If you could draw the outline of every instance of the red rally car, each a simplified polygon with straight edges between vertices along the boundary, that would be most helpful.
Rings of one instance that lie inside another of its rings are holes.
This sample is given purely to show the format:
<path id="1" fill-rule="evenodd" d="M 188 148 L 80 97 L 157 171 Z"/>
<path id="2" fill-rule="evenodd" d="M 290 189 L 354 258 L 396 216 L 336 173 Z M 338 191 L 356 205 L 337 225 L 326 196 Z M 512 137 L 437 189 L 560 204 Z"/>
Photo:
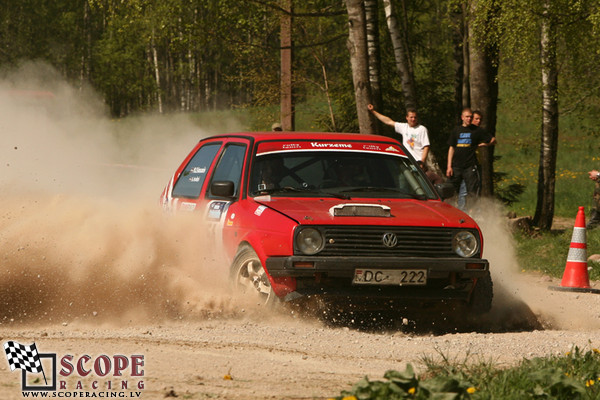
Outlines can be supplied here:
<path id="1" fill-rule="evenodd" d="M 477 223 L 466 214 L 441 200 L 449 194 L 444 185 L 433 186 L 415 161 L 398 141 L 382 136 L 358 134 L 279 132 L 252 132 L 214 136 L 200 141 L 182 163 L 162 193 L 161 204 L 166 211 L 199 211 L 211 229 L 214 247 L 229 258 L 231 279 L 236 289 L 256 293 L 264 303 L 316 295 L 324 298 L 355 302 L 374 300 L 405 301 L 410 304 L 458 302 L 467 305 L 472 312 L 481 313 L 490 310 L 492 299 L 492 284 L 488 261 L 482 258 L 483 238 Z"/>

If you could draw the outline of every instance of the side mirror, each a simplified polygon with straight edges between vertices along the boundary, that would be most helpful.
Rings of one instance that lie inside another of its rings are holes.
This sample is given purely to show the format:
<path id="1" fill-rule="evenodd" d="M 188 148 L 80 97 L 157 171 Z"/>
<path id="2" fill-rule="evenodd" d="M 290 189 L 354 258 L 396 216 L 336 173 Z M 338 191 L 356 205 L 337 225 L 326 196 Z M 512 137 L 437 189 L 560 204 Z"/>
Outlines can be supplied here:
<path id="1" fill-rule="evenodd" d="M 216 181 L 211 184 L 210 191 L 211 195 L 219 197 L 225 197 L 229 198 L 234 197 L 235 191 L 235 187 L 233 181 Z"/>
<path id="2" fill-rule="evenodd" d="M 434 185 L 435 189 L 442 199 L 443 200 L 453 197 L 455 194 L 455 189 L 453 184 L 448 182 L 443 182 L 445 183 L 439 183 Z"/>

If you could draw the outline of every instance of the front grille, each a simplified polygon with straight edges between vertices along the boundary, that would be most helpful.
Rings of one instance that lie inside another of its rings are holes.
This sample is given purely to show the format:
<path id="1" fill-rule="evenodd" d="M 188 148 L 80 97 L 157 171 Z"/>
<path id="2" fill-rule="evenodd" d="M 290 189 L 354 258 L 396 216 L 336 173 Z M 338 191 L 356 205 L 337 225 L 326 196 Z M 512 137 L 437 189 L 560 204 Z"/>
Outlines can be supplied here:
<path id="1" fill-rule="evenodd" d="M 325 237 L 325 246 L 318 256 L 373 256 L 396 257 L 431 257 L 435 258 L 452 257 L 458 257 L 452 249 L 452 240 L 454 233 L 459 229 L 421 227 L 341 226 L 321 227 Z M 384 244 L 384 238 L 385 234 L 394 234 L 397 240 L 388 240 L 389 247 Z M 478 238 L 478 232 L 473 232 Z"/>

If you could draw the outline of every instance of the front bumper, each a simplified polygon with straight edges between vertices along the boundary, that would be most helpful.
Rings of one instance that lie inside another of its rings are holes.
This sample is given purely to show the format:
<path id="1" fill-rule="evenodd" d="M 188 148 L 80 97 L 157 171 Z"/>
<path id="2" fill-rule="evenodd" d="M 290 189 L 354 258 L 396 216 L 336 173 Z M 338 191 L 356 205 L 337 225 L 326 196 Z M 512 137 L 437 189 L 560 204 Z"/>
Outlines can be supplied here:
<path id="1" fill-rule="evenodd" d="M 446 277 L 453 272 L 469 278 L 476 278 L 485 276 L 489 270 L 489 264 L 487 260 L 483 259 L 453 258 L 392 258 L 370 257 L 322 257 L 291 256 L 287 257 L 271 257 L 266 260 L 266 269 L 272 277 L 304 277 L 313 276 L 317 273 L 324 273 L 332 277 L 344 277 L 353 278 L 355 268 L 402 269 L 427 269 L 429 278 L 441 278 Z M 302 267 L 297 266 L 306 265 L 312 263 L 314 268 Z"/>
<path id="2" fill-rule="evenodd" d="M 271 257 L 266 260 L 266 269 L 273 278 L 296 277 L 296 290 L 287 299 L 308 295 L 322 295 L 330 297 L 358 297 L 445 300 L 455 299 L 468 300 L 471 292 L 478 278 L 489 276 L 489 263 L 486 259 L 452 258 L 430 258 L 408 257 L 397 258 L 367 257 L 325 257 L 290 256 L 286 257 Z M 427 269 L 427 284 L 415 286 L 405 285 L 359 285 L 352 282 L 356 269 L 372 269 L 398 270 L 407 269 Z"/>

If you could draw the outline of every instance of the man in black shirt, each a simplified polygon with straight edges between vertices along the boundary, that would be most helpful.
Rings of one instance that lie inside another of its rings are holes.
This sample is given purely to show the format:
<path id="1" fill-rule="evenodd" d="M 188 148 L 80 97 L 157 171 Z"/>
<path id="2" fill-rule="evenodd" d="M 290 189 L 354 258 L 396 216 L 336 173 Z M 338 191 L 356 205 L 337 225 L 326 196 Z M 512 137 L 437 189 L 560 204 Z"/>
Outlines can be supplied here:
<path id="1" fill-rule="evenodd" d="M 495 144 L 495 138 L 482 129 L 472 124 L 473 113 L 470 108 L 464 108 L 461 114 L 462 125 L 458 126 L 449 137 L 448 142 L 449 148 L 447 170 L 446 174 L 450 181 L 454 186 L 458 194 L 461 182 L 464 179 L 467 189 L 467 208 L 472 205 L 474 199 L 479 195 L 480 185 L 480 168 L 478 163 L 476 151 L 479 146 L 489 146 Z"/>

